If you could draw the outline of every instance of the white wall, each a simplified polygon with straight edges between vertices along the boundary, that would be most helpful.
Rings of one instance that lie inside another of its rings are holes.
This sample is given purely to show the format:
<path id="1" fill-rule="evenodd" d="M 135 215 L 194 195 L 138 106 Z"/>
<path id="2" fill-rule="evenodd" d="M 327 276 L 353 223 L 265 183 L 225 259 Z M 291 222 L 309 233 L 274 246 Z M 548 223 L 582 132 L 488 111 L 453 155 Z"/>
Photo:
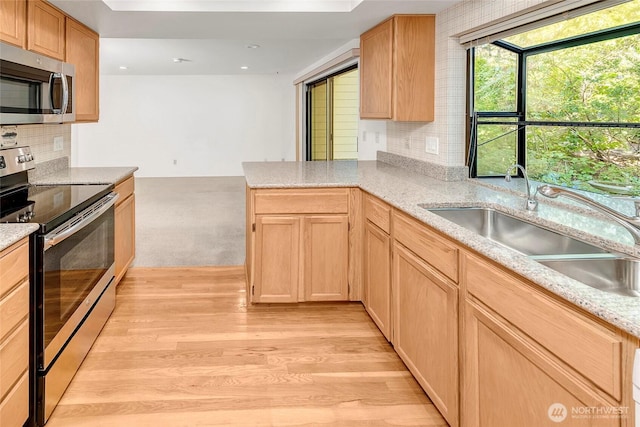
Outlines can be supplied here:
<path id="1" fill-rule="evenodd" d="M 72 166 L 115 166 L 134 165 L 140 168 L 136 175 L 140 177 L 206 176 L 232 176 L 243 175 L 241 163 L 245 161 L 270 161 L 295 160 L 295 90 L 290 75 L 125 76 L 101 75 L 100 88 L 100 119 L 99 123 L 72 125 Z"/>

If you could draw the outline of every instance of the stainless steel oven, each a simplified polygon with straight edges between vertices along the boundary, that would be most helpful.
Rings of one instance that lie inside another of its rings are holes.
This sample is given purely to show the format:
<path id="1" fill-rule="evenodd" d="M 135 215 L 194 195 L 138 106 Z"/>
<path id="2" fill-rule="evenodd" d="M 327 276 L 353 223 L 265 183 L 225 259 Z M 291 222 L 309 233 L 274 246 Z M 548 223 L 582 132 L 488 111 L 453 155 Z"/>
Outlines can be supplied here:
<path id="1" fill-rule="evenodd" d="M 75 185 L 71 184 L 51 185 L 30 185 L 27 172 L 35 167 L 35 160 L 29 147 L 0 148 L 0 223 L 38 223 L 38 230 L 30 236 L 30 385 L 30 426 L 41 426 L 45 424 L 110 315 L 115 306 L 114 259 L 114 219 L 117 194 L 113 192 L 114 184 Z"/>
<path id="2" fill-rule="evenodd" d="M 0 113 L 0 125 L 36 123 L 59 123 L 75 121 L 75 68 L 73 64 L 66 63 L 3 43 L 0 43 Z"/>
<path id="3" fill-rule="evenodd" d="M 36 322 L 35 341 L 37 376 L 35 416 L 38 425 L 45 424 L 115 306 L 114 263 L 114 205 L 118 195 L 111 192 L 46 234 L 36 234 L 35 241 Z M 70 192 L 74 187 L 67 187 Z"/>

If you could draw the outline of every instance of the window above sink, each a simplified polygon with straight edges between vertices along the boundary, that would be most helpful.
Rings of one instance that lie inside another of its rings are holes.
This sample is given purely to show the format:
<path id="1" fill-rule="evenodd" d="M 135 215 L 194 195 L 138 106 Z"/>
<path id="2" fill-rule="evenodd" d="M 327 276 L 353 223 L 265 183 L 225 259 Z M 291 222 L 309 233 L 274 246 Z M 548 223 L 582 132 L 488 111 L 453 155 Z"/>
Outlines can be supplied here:
<path id="1" fill-rule="evenodd" d="M 635 0 L 612 7 L 474 47 L 469 50 L 474 84 L 470 96 L 469 164 L 472 177 L 500 176 L 515 162 L 526 166 L 530 178 L 543 182 L 595 192 L 631 195 L 640 195 L 640 100 L 636 95 L 640 90 L 640 75 L 636 72 L 640 65 L 640 0 Z"/>

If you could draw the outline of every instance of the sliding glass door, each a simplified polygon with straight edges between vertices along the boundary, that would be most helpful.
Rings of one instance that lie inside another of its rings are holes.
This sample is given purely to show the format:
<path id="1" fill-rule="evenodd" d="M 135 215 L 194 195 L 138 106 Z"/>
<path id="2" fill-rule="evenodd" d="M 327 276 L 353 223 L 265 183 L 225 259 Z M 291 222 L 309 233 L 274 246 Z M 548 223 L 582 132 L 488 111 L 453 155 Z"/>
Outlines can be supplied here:
<path id="1" fill-rule="evenodd" d="M 357 159 L 357 146 L 359 103 L 359 81 L 358 70 L 354 67 L 307 85 L 307 160 L 328 160 Z"/>

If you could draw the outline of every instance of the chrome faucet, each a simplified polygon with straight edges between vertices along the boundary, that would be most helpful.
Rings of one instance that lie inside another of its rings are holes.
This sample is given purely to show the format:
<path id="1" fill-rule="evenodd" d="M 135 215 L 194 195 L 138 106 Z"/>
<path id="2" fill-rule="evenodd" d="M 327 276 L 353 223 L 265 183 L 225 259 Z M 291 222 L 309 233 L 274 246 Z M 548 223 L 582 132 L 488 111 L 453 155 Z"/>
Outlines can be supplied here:
<path id="1" fill-rule="evenodd" d="M 538 190 L 531 194 L 531 188 L 529 183 L 529 179 L 525 168 L 518 164 L 514 164 L 508 168 L 505 175 L 505 181 L 510 183 L 511 179 L 511 173 L 514 169 L 518 169 L 522 172 L 525 182 L 527 189 L 527 194 L 526 209 L 532 211 L 536 209 L 538 204 L 537 200 L 536 200 L 535 196 Z"/>
<path id="2" fill-rule="evenodd" d="M 638 210 L 639 204 L 635 201 L 636 212 L 636 216 L 628 216 L 618 212 L 592 199 L 572 191 L 564 188 L 554 187 L 547 185 L 543 185 L 538 188 L 538 192 L 547 197 L 552 198 L 556 198 L 561 195 L 583 203 L 605 214 L 612 219 L 628 230 L 633 237 L 636 245 L 640 245 L 640 218 Z"/>

